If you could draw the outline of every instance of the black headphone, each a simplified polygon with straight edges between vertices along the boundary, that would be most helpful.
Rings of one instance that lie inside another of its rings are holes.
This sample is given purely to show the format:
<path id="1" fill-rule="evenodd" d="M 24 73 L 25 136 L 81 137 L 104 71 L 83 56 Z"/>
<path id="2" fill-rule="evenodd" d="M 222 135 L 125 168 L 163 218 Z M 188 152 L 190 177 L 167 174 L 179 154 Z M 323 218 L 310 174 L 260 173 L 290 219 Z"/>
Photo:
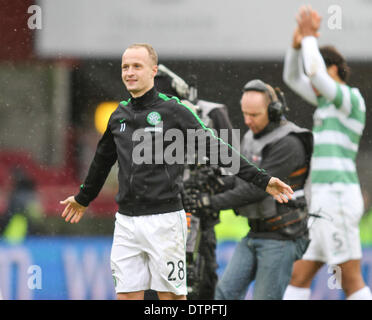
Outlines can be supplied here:
<path id="1" fill-rule="evenodd" d="M 277 95 L 278 99 L 275 101 L 273 96 L 267 85 L 262 80 L 256 79 L 248 82 L 243 88 L 242 92 L 252 91 L 256 91 L 265 93 L 269 97 L 270 101 L 268 108 L 268 117 L 271 122 L 278 122 L 282 119 L 284 112 L 289 110 L 287 106 L 284 94 L 277 86 L 274 90 Z"/>

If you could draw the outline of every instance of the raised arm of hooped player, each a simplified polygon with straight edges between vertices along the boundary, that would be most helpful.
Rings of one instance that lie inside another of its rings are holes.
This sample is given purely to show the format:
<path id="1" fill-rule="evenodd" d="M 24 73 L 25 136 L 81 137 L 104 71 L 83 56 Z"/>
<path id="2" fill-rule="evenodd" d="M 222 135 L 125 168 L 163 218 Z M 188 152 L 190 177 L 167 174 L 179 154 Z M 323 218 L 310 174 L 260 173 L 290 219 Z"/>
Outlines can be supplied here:
<path id="1" fill-rule="evenodd" d="M 297 26 L 293 34 L 292 46 L 288 49 L 285 56 L 283 74 L 283 81 L 296 93 L 300 96 L 306 101 L 312 105 L 317 106 L 317 98 L 309 78 L 304 72 L 303 65 L 301 47 L 302 36 L 299 31 Z"/>
<path id="2" fill-rule="evenodd" d="M 328 74 L 326 65 L 320 52 L 318 47 L 317 38 L 319 31 L 321 18 L 318 13 L 309 6 L 302 6 L 297 16 L 298 27 L 299 31 L 302 36 L 301 45 L 301 50 L 304 67 L 306 75 L 309 77 L 312 86 L 317 90 L 320 95 L 324 97 L 329 101 L 335 101 L 339 90 L 341 90 L 335 80 Z"/>

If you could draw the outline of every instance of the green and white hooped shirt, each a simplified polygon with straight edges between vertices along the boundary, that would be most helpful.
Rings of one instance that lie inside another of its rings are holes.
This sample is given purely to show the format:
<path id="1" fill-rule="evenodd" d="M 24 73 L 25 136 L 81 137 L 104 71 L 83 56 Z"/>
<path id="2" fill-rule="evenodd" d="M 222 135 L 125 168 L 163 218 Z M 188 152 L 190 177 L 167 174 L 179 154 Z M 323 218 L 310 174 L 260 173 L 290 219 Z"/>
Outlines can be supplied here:
<path id="1" fill-rule="evenodd" d="M 316 38 L 309 36 L 303 38 L 301 42 L 301 50 L 290 48 L 287 52 L 284 65 L 283 80 L 289 87 L 309 103 L 316 107 L 313 118 L 314 149 L 311 166 L 311 184 L 320 184 L 339 183 L 343 185 L 359 184 L 356 166 L 356 160 L 361 136 L 365 125 L 366 113 L 365 102 L 358 89 L 336 82 L 328 75 L 326 66 L 319 50 Z M 319 96 L 315 95 L 314 87 L 319 92 Z"/>
<path id="2" fill-rule="evenodd" d="M 359 146 L 359 142 L 365 125 L 365 106 L 364 101 L 358 89 L 343 85 L 337 84 L 337 93 L 335 99 L 331 102 L 321 96 L 317 98 L 318 106 L 313 117 L 314 150 L 312 160 L 312 164 L 311 179 L 312 183 L 335 183 L 352 184 L 359 183 L 356 166 L 356 158 Z"/>

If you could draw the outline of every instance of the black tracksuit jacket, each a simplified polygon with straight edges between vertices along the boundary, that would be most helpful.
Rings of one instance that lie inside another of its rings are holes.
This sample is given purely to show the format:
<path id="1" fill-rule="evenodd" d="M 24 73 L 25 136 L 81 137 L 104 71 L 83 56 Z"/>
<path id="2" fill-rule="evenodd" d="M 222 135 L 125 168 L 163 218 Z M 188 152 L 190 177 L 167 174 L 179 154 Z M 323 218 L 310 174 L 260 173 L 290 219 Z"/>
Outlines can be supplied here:
<path id="1" fill-rule="evenodd" d="M 119 184 L 119 190 L 115 199 L 119 207 L 118 213 L 131 216 L 165 213 L 183 209 L 181 194 L 184 164 L 167 164 L 165 160 L 163 164 L 136 164 L 132 158 L 132 151 L 140 142 L 132 138 L 133 132 L 138 129 L 150 129 L 154 126 L 148 122 L 148 115 L 152 112 L 159 114 L 163 123 L 163 134 L 169 129 L 180 129 L 186 138 L 188 129 L 201 129 L 207 134 L 207 129 L 202 122 L 190 108 L 179 102 L 177 98 L 166 96 L 153 88 L 138 98 L 132 98 L 127 101 L 122 101 L 110 117 L 106 131 L 98 143 L 97 149 L 86 178 L 75 198 L 79 204 L 86 206 L 97 197 L 114 163 L 118 160 L 119 168 L 118 176 Z M 256 185 L 264 191 L 271 177 L 241 157 L 239 157 L 240 165 L 239 177 Z M 216 138 L 208 139 L 207 156 L 209 156 L 209 144 L 218 144 L 220 149 L 228 146 Z M 164 141 L 162 150 L 156 152 L 163 152 L 172 141 Z M 220 166 L 228 166 L 221 163 Z M 152 135 L 156 134 L 153 130 Z"/>

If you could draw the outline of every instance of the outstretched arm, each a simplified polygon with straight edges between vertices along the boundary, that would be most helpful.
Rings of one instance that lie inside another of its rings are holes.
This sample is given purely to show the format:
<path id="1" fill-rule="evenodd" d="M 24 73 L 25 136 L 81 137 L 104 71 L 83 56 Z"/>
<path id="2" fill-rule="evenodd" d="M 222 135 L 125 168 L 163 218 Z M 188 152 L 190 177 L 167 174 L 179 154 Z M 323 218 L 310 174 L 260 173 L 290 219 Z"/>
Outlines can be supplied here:
<path id="1" fill-rule="evenodd" d="M 292 197 L 293 191 L 290 186 L 289 186 L 279 179 L 274 177 L 273 176 L 270 180 L 268 185 L 266 189 L 266 192 L 273 196 L 279 203 L 287 203 Z"/>
<path id="2" fill-rule="evenodd" d="M 306 161 L 306 153 L 302 142 L 295 135 L 289 135 L 264 149 L 261 166 L 272 176 L 274 176 L 284 180 L 293 172 L 302 167 Z M 211 197 L 210 201 L 214 209 L 221 210 L 233 208 L 238 208 L 250 204 L 259 202 L 269 195 L 265 192 L 258 188 L 251 183 L 247 183 L 238 178 L 235 177 L 234 185 L 225 191 L 226 192 L 216 194 Z"/>
<path id="3" fill-rule="evenodd" d="M 79 222 L 90 202 L 94 200 L 98 195 L 103 186 L 112 166 L 116 162 L 117 156 L 116 149 L 113 137 L 108 124 L 107 129 L 98 144 L 94 158 L 90 166 L 87 177 L 84 182 L 80 187 L 80 192 L 75 196 L 71 196 L 59 203 L 66 205 L 62 215 L 66 222 L 77 223 Z"/>
<path id="4" fill-rule="evenodd" d="M 214 159 L 218 160 L 218 165 L 222 167 L 227 167 L 230 163 L 232 167 L 238 167 L 238 172 L 235 172 L 240 178 L 248 182 L 251 182 L 274 197 L 279 203 L 288 202 L 291 198 L 293 191 L 290 187 L 279 179 L 270 176 L 263 170 L 257 167 L 246 159 L 239 151 L 226 143 L 221 139 L 215 136 L 212 130 L 206 127 L 197 115 L 187 106 L 177 101 L 179 106 L 178 110 L 180 113 L 180 119 L 182 119 L 181 127 L 186 134 L 188 129 L 195 129 L 204 131 L 205 136 L 209 134 L 210 139 L 205 139 L 208 143 L 200 147 L 206 148 L 207 156 L 210 159 Z M 221 155 L 226 155 L 230 153 L 231 157 L 227 160 L 231 160 L 228 164 L 224 162 Z"/>

